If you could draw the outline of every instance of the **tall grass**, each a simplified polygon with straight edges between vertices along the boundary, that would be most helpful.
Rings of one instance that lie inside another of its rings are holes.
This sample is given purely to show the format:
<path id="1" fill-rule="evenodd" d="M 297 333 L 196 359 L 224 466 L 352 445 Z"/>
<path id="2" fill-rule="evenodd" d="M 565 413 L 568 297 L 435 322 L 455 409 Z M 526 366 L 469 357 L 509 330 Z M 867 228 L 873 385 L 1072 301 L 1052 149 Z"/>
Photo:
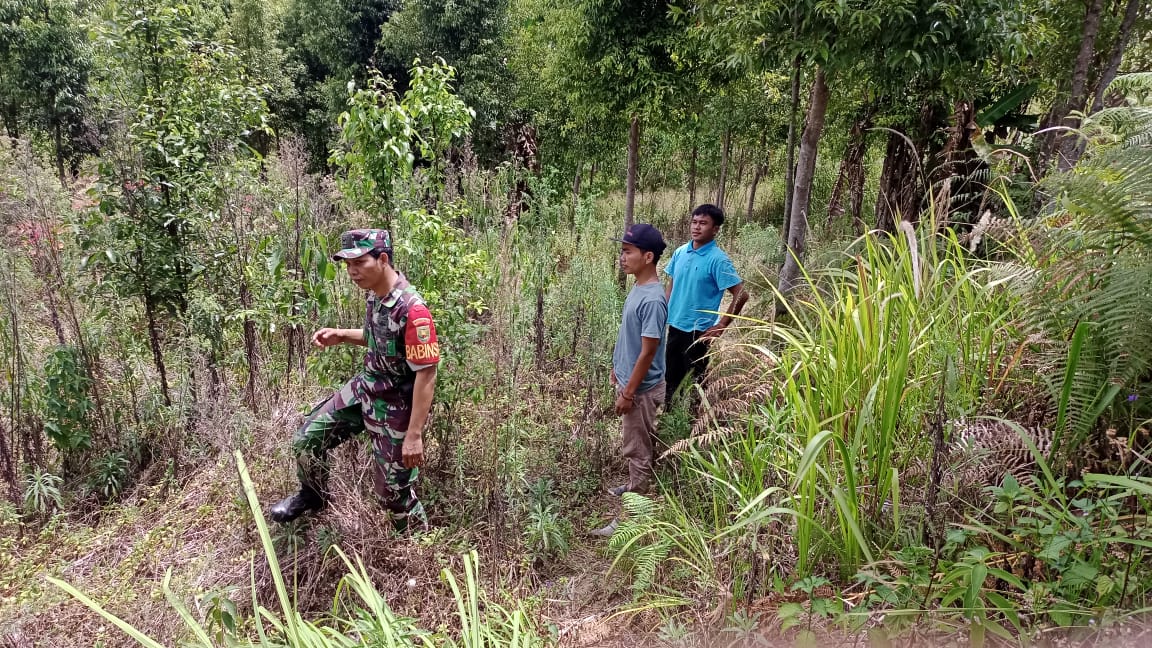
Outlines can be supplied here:
<path id="1" fill-rule="evenodd" d="M 948 410 L 954 415 L 976 412 L 1015 336 L 1010 334 L 1015 297 L 987 267 L 969 268 L 964 252 L 952 237 L 901 235 L 868 235 L 851 246 L 840 264 L 807 272 L 811 293 L 790 306 L 791 324 L 760 322 L 753 328 L 768 341 L 755 347 L 770 358 L 767 379 L 778 381 L 780 402 L 791 414 L 799 454 L 790 465 L 791 478 L 785 503 L 796 512 L 797 575 L 808 576 L 827 556 L 844 577 L 874 559 L 874 549 L 888 545 L 901 525 L 901 472 L 927 454 L 929 446 L 919 413 L 927 411 L 942 377 L 948 382 Z M 781 494 L 774 490 L 772 497 L 758 497 L 742 511 L 744 516 L 761 516 L 756 507 Z"/>

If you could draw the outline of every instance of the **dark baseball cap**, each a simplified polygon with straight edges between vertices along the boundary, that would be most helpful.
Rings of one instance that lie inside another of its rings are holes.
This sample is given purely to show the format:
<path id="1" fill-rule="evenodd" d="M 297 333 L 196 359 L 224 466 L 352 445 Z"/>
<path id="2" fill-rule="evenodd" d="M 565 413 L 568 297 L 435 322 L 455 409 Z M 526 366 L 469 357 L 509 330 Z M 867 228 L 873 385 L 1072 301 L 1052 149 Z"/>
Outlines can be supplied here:
<path id="1" fill-rule="evenodd" d="M 341 234 L 340 241 L 341 250 L 331 256 L 333 260 L 338 261 L 358 258 L 374 249 L 387 253 L 391 259 L 392 251 L 392 241 L 389 231 L 385 229 L 356 229 L 347 231 Z"/>
<path id="2" fill-rule="evenodd" d="M 652 225 L 644 223 L 638 223 L 628 228 L 622 238 L 614 238 L 613 240 L 633 245 L 642 250 L 652 252 L 658 256 L 662 254 L 667 247 L 660 231 Z"/>

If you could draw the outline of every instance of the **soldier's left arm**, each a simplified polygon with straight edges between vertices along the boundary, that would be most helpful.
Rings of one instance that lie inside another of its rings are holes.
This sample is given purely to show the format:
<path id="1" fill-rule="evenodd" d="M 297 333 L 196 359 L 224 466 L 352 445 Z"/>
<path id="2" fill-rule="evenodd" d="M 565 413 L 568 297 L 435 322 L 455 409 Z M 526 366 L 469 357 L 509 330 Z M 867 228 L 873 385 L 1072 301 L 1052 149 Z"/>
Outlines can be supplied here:
<path id="1" fill-rule="evenodd" d="M 411 415 L 409 425 L 402 448 L 403 461 L 406 468 L 418 467 L 423 464 L 424 459 L 422 433 L 427 422 L 434 394 L 437 365 L 440 359 L 439 346 L 434 322 L 426 306 L 421 303 L 413 306 L 408 312 L 404 330 L 405 351 L 408 364 L 415 373 Z"/>
<path id="2" fill-rule="evenodd" d="M 424 460 L 422 433 L 427 421 L 434 394 L 436 375 L 436 365 L 431 365 L 416 372 L 411 415 L 410 422 L 402 448 L 403 459 L 406 469 L 421 466 Z"/>

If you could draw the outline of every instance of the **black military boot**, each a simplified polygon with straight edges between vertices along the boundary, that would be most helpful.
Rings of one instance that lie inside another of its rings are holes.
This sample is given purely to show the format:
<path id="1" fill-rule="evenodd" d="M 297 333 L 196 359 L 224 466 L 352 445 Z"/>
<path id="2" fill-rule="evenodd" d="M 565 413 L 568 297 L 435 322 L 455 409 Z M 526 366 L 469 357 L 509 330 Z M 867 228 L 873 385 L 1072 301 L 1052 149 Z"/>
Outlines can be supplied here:
<path id="1" fill-rule="evenodd" d="M 302 485 L 299 492 L 281 500 L 272 506 L 269 510 L 270 519 L 278 523 L 286 523 L 296 519 L 304 513 L 321 509 L 326 503 L 323 497 L 312 488 L 306 485 Z"/>

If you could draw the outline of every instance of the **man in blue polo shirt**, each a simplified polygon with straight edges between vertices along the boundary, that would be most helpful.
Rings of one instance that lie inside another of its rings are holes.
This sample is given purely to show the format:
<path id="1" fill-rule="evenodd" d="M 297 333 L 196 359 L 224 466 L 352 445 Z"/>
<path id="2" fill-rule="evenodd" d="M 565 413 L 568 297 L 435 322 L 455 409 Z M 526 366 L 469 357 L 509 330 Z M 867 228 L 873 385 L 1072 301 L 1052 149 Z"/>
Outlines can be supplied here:
<path id="1" fill-rule="evenodd" d="M 690 230 L 692 240 L 675 250 L 664 271 L 671 278 L 665 291 L 668 298 L 668 335 L 666 345 L 666 402 L 670 402 L 690 370 L 698 381 L 707 367 L 709 342 L 719 336 L 741 311 L 748 299 L 748 294 L 728 255 L 714 241 L 724 221 L 724 210 L 710 204 L 702 204 L 692 212 Z M 733 296 L 729 311 L 720 316 L 718 312 L 725 290 Z"/>

